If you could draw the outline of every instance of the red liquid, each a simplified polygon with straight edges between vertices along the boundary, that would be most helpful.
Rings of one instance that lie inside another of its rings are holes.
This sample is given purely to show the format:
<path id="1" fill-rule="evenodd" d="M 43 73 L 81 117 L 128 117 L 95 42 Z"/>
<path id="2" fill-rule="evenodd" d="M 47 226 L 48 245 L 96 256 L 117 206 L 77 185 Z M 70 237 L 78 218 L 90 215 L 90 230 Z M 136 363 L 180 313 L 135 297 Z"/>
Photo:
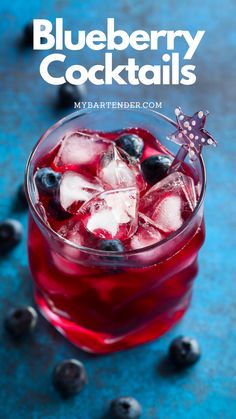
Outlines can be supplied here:
<path id="1" fill-rule="evenodd" d="M 133 259 L 130 267 L 124 266 L 115 268 L 115 259 L 111 266 L 97 267 L 88 262 L 86 267 L 86 255 L 78 253 L 78 262 L 67 257 L 68 253 L 45 238 L 41 231 L 30 215 L 29 226 L 29 258 L 31 271 L 36 285 L 35 290 L 36 300 L 46 318 L 71 341 L 81 348 L 97 353 L 110 352 L 126 348 L 152 340 L 163 334 L 180 319 L 188 307 L 191 299 L 192 287 L 193 280 L 197 273 L 197 254 L 204 241 L 204 221 L 200 219 L 191 222 L 192 226 L 177 242 L 175 238 L 171 239 L 172 244 L 166 246 L 163 256 L 158 252 L 153 251 L 149 267 L 147 262 L 148 258 L 142 258 L 145 254 L 136 255 L 137 261 L 137 268 Z M 137 132 L 145 141 L 145 149 L 142 159 L 157 153 L 170 154 L 147 132 L 133 129 L 128 131 Z M 66 220 L 56 220 L 50 214 L 48 197 L 40 195 L 40 200 L 43 204 L 47 214 L 49 223 L 54 230 L 58 231 Z M 50 166 L 55 169 L 53 160 L 58 148 L 38 161 L 37 167 Z M 194 176 L 192 170 L 185 165 L 182 171 L 189 175 Z M 117 139 L 118 133 L 106 135 L 110 139 Z M 82 169 L 70 167 L 70 170 Z M 86 166 L 82 170 L 86 174 Z"/>

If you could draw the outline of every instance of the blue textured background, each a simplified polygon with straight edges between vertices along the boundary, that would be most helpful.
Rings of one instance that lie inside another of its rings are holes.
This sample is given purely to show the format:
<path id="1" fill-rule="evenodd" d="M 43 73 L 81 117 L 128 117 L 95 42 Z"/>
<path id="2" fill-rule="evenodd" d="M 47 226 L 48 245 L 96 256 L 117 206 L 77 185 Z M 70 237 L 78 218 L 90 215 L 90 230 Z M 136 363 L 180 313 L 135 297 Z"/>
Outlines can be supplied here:
<path id="1" fill-rule="evenodd" d="M 200 271 L 196 284 L 191 308 L 178 326 L 158 341 L 127 351 L 108 356 L 96 357 L 84 353 L 72 346 L 41 318 L 36 332 L 24 342 L 15 344 L 5 333 L 1 324 L 0 367 L 0 417 L 5 419 L 69 419 L 73 418 L 90 419 L 103 419 L 111 398 L 126 394 L 136 396 L 143 405 L 143 418 L 177 419 L 194 418 L 224 419 L 236 417 L 236 362 L 235 303 L 236 299 L 235 270 L 236 261 L 235 252 L 235 154 L 236 150 L 235 131 L 235 79 L 236 69 L 235 0 L 194 2 L 167 0 L 159 1 L 147 0 L 143 1 L 124 0 L 113 2 L 109 1 L 29 0 L 1 0 L 1 16 L 0 115 L 1 120 L 0 139 L 0 219 L 11 216 L 22 221 L 26 229 L 27 214 L 19 209 L 14 199 L 18 186 L 22 180 L 26 159 L 32 147 L 43 131 L 63 115 L 55 106 L 57 88 L 46 84 L 41 80 L 38 70 L 39 64 L 45 53 L 20 50 L 17 45 L 24 24 L 33 18 L 45 18 L 64 17 L 68 28 L 104 29 L 105 17 L 115 17 L 120 26 L 128 31 L 139 29 L 185 29 L 193 31 L 203 28 L 207 32 L 194 58 L 197 68 L 198 82 L 192 87 L 178 86 L 136 87 L 120 86 L 102 87 L 88 86 L 87 100 L 146 99 L 163 101 L 163 112 L 172 116 L 175 105 L 180 105 L 190 113 L 202 108 L 208 108 L 211 112 L 206 128 L 215 135 L 221 144 L 216 151 L 206 150 L 206 163 L 208 171 L 208 187 L 205 206 L 207 233 L 206 241 L 200 255 Z M 32 289 L 27 266 L 26 230 L 23 242 L 7 257 L 0 259 L 0 306 L 1 320 L 12 305 L 32 303 Z M 90 381 L 86 389 L 76 399 L 64 401 L 60 398 L 51 385 L 51 372 L 54 365 L 66 357 L 77 357 L 85 363 Z M 185 372 L 177 374 L 165 363 L 164 359 L 169 342 L 178 333 L 188 334 L 197 338 L 202 346 L 203 356 L 197 365 Z M 79 61 L 89 66 L 96 62 L 96 54 L 89 55 L 82 52 L 78 55 Z M 139 55 L 139 63 L 155 62 L 154 53 L 145 52 Z M 124 61 L 127 54 L 122 52 L 120 59 Z M 74 56 L 66 61 L 76 63 Z"/>

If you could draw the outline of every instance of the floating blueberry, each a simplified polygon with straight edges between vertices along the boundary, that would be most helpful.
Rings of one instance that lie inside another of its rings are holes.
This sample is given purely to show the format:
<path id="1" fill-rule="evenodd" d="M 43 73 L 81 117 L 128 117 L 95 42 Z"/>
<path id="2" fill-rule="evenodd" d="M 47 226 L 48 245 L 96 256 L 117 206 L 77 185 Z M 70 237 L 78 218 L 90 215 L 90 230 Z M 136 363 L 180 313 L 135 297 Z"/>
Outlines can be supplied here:
<path id="1" fill-rule="evenodd" d="M 194 339 L 188 337 L 180 336 L 174 339 L 171 344 L 169 348 L 169 354 L 170 358 L 175 365 L 178 366 L 183 367 L 187 367 L 195 363 L 200 359 L 201 353 L 200 348 L 198 342 Z"/>
<path id="2" fill-rule="evenodd" d="M 139 418 L 142 412 L 141 411 L 141 407 L 138 401 L 135 399 L 131 397 L 119 397 L 111 402 L 111 408 L 110 408 L 112 416 L 115 419 L 135 419 Z"/>
<path id="3" fill-rule="evenodd" d="M 102 258 L 107 265 L 108 265 L 106 269 L 107 269 L 113 273 L 113 274 L 121 272 L 121 268 L 123 257 L 115 255 L 113 255 L 113 252 L 124 252 L 124 247 L 121 241 L 117 239 L 104 239 L 99 241 L 98 246 L 99 250 L 100 250 L 111 253 L 111 256 L 105 256 Z"/>
<path id="4" fill-rule="evenodd" d="M 116 239 L 112 239 L 108 240 L 101 240 L 100 243 L 100 250 L 111 252 L 115 251 L 120 252 L 124 251 L 124 249 L 123 245 L 121 241 Z"/>
<path id="5" fill-rule="evenodd" d="M 38 316 L 37 313 L 33 307 L 27 306 L 29 307 L 24 307 L 18 308 L 11 310 L 5 319 L 5 327 L 9 333 L 13 335 L 15 337 L 20 337 L 27 334 L 28 333 L 33 330 L 36 325 Z"/>
<path id="6" fill-rule="evenodd" d="M 0 250 L 4 251 L 8 251 L 9 250 L 18 244 L 22 238 L 22 235 L 23 231 L 22 226 L 20 222 L 14 219 L 8 219 L 1 223 L 0 224 Z"/>
<path id="7" fill-rule="evenodd" d="M 123 134 L 118 138 L 116 142 L 117 146 L 121 148 L 126 152 L 132 157 L 136 158 L 140 158 L 142 155 L 144 147 L 144 143 L 142 139 L 138 135 L 132 134 Z"/>
<path id="8" fill-rule="evenodd" d="M 172 158 L 170 156 L 166 155 L 153 155 L 144 160 L 141 164 L 141 168 L 144 179 L 150 184 L 152 185 L 161 180 L 164 178 L 172 162 Z"/>
<path id="9" fill-rule="evenodd" d="M 50 168 L 42 168 L 37 171 L 35 178 L 35 182 L 39 190 L 43 191 L 45 193 L 50 195 L 57 191 L 61 181 L 61 174 L 54 171 Z"/>
<path id="10" fill-rule="evenodd" d="M 21 184 L 18 190 L 18 196 L 20 201 L 24 207 L 28 207 L 28 203 L 26 197 L 25 191 L 24 184 Z"/>
<path id="11" fill-rule="evenodd" d="M 73 85 L 68 82 L 65 82 L 64 84 L 59 87 L 58 96 L 59 94 L 59 105 L 62 107 L 67 107 L 74 106 L 74 102 L 78 102 L 82 100 L 86 94 L 86 90 L 85 85 Z"/>
<path id="12" fill-rule="evenodd" d="M 80 392 L 88 381 L 86 371 L 84 365 L 79 361 L 75 359 L 68 359 L 70 360 L 65 360 L 58 364 L 55 368 L 53 374 L 53 382 L 56 389 L 64 396 L 71 396 L 76 394 Z"/>

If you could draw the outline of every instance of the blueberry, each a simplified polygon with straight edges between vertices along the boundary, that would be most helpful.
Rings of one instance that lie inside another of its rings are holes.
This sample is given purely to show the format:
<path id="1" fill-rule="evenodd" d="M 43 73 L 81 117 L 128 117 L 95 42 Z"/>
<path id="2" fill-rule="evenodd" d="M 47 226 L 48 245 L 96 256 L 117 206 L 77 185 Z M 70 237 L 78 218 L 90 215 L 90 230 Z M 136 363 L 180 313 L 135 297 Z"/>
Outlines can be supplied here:
<path id="1" fill-rule="evenodd" d="M 19 187 L 18 192 L 18 196 L 19 200 L 22 204 L 22 206 L 27 207 L 28 207 L 28 204 L 25 192 L 24 184 L 21 184 Z"/>
<path id="2" fill-rule="evenodd" d="M 100 240 L 98 244 L 99 250 L 105 251 L 111 253 L 111 256 L 105 256 L 102 258 L 107 265 L 108 265 L 106 269 L 107 269 L 113 273 L 113 274 L 121 272 L 121 268 L 123 257 L 115 255 L 112 255 L 113 252 L 124 252 L 124 247 L 121 241 L 117 239 L 107 239 L 109 240 L 103 239 L 105 240 Z"/>
<path id="3" fill-rule="evenodd" d="M 131 397 L 120 397 L 112 401 L 111 406 L 111 413 L 113 418 L 116 419 L 134 419 L 139 418 L 142 412 L 141 411 L 141 407 L 138 401 L 135 399 Z"/>
<path id="4" fill-rule="evenodd" d="M 35 181 L 38 188 L 40 190 L 50 195 L 57 191 L 61 181 L 61 174 L 53 171 L 51 168 L 42 168 L 37 171 L 35 178 Z"/>
<path id="5" fill-rule="evenodd" d="M 55 368 L 53 374 L 53 382 L 56 389 L 64 396 L 71 396 L 76 394 L 80 392 L 83 388 L 87 382 L 87 374 L 84 365 L 79 361 L 75 359 L 68 359 L 70 360 L 65 360 L 58 364 Z"/>
<path id="6" fill-rule="evenodd" d="M 201 353 L 200 348 L 198 342 L 194 339 L 188 337 L 180 336 L 174 339 L 171 343 L 170 347 L 169 348 L 169 354 L 170 358 L 175 365 L 178 366 L 183 367 L 187 367 L 195 363 L 200 359 Z"/>
<path id="7" fill-rule="evenodd" d="M 118 138 L 116 142 L 117 146 L 121 148 L 126 152 L 132 157 L 136 158 L 140 158 L 142 155 L 144 147 L 144 143 L 142 139 L 138 135 L 132 134 L 123 134 Z"/>
<path id="8" fill-rule="evenodd" d="M 14 219 L 8 219 L 1 223 L 0 224 L 0 250 L 5 251 L 9 250 L 18 244 L 22 238 L 22 235 L 23 231 L 22 226 L 20 222 Z"/>
<path id="9" fill-rule="evenodd" d="M 165 177 L 170 166 L 172 162 L 172 158 L 170 156 L 166 155 L 153 155 L 144 160 L 141 164 L 141 168 L 143 176 L 147 183 L 151 184 L 152 185 L 161 180 Z"/>
<path id="10" fill-rule="evenodd" d="M 18 308 L 11 310 L 5 319 L 5 327 L 9 333 L 13 335 L 15 337 L 20 337 L 27 334 L 28 333 L 33 330 L 36 325 L 38 316 L 37 313 L 33 307 L 27 306 L 29 307 L 24 307 Z"/>
<path id="11" fill-rule="evenodd" d="M 69 107 L 74 105 L 74 102 L 78 102 L 82 100 L 85 95 L 86 91 L 85 85 L 73 85 L 68 82 L 66 82 L 60 86 L 58 91 L 59 99 L 59 105 L 62 107 Z"/>
<path id="12" fill-rule="evenodd" d="M 100 243 L 100 250 L 111 252 L 115 251 L 120 252 L 124 251 L 124 249 L 123 245 L 121 241 L 116 239 L 112 239 L 108 240 L 101 240 Z"/>

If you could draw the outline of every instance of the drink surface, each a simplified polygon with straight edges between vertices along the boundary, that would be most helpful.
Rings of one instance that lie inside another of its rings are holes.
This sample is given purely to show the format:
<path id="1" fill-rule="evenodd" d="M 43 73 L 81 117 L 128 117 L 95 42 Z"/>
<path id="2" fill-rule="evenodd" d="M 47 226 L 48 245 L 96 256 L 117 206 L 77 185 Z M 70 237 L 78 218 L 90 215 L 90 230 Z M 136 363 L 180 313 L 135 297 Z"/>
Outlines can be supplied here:
<path id="1" fill-rule="evenodd" d="M 31 269 L 36 285 L 36 299 L 46 317 L 75 344 L 93 352 L 107 352 L 124 348 L 156 338 L 170 328 L 183 314 L 189 305 L 193 280 L 197 272 L 197 253 L 204 240 L 204 224 L 202 220 L 182 237 L 175 249 L 165 246 L 165 254 L 155 250 L 156 245 L 169 237 L 169 243 L 175 241 L 175 232 L 189 222 L 198 200 L 199 185 L 193 169 L 184 163 L 178 172 L 167 174 L 173 156 L 150 132 L 136 128 L 111 133 L 81 131 L 68 133 L 52 150 L 39 158 L 35 167 L 34 179 L 38 196 L 36 208 L 46 225 L 68 242 L 59 249 L 51 244 L 31 216 L 29 224 L 29 256 Z M 123 256 L 113 257 L 105 256 L 102 266 L 98 263 L 86 263 L 86 253 L 80 253 L 80 246 L 95 250 L 109 250 L 122 252 Z M 127 153 L 126 140 L 122 142 L 120 138 L 133 135 L 141 139 L 143 145 L 135 157 Z M 152 156 L 161 156 L 163 166 L 159 175 L 145 172 L 145 165 Z M 136 263 L 125 263 L 126 255 L 136 251 Z M 51 171 L 54 177 L 45 179 L 45 169 Z M 152 259 L 149 258 L 149 246 L 153 246 Z"/>
<path id="2" fill-rule="evenodd" d="M 38 209 L 47 224 L 61 236 L 78 245 L 99 249 L 99 239 L 121 239 L 125 251 L 134 250 L 148 246 L 160 241 L 181 227 L 191 214 L 196 206 L 197 196 L 193 175 L 187 165 L 183 165 L 179 171 L 168 175 L 163 173 L 158 182 L 147 182 L 142 173 L 140 163 L 147 161 L 150 156 L 163 156 L 172 158 L 171 153 L 148 132 L 136 129 L 131 129 L 118 133 L 100 133 L 76 132 L 70 133 L 60 140 L 54 149 L 40 159 L 37 166 L 41 169 L 45 167 L 50 168 L 60 175 L 57 188 L 51 194 L 50 189 L 45 191 L 37 180 L 37 169 L 35 175 L 36 185 L 39 195 Z M 118 146 L 120 136 L 134 134 L 144 140 L 144 149 L 140 158 L 133 158 L 123 149 Z"/>

